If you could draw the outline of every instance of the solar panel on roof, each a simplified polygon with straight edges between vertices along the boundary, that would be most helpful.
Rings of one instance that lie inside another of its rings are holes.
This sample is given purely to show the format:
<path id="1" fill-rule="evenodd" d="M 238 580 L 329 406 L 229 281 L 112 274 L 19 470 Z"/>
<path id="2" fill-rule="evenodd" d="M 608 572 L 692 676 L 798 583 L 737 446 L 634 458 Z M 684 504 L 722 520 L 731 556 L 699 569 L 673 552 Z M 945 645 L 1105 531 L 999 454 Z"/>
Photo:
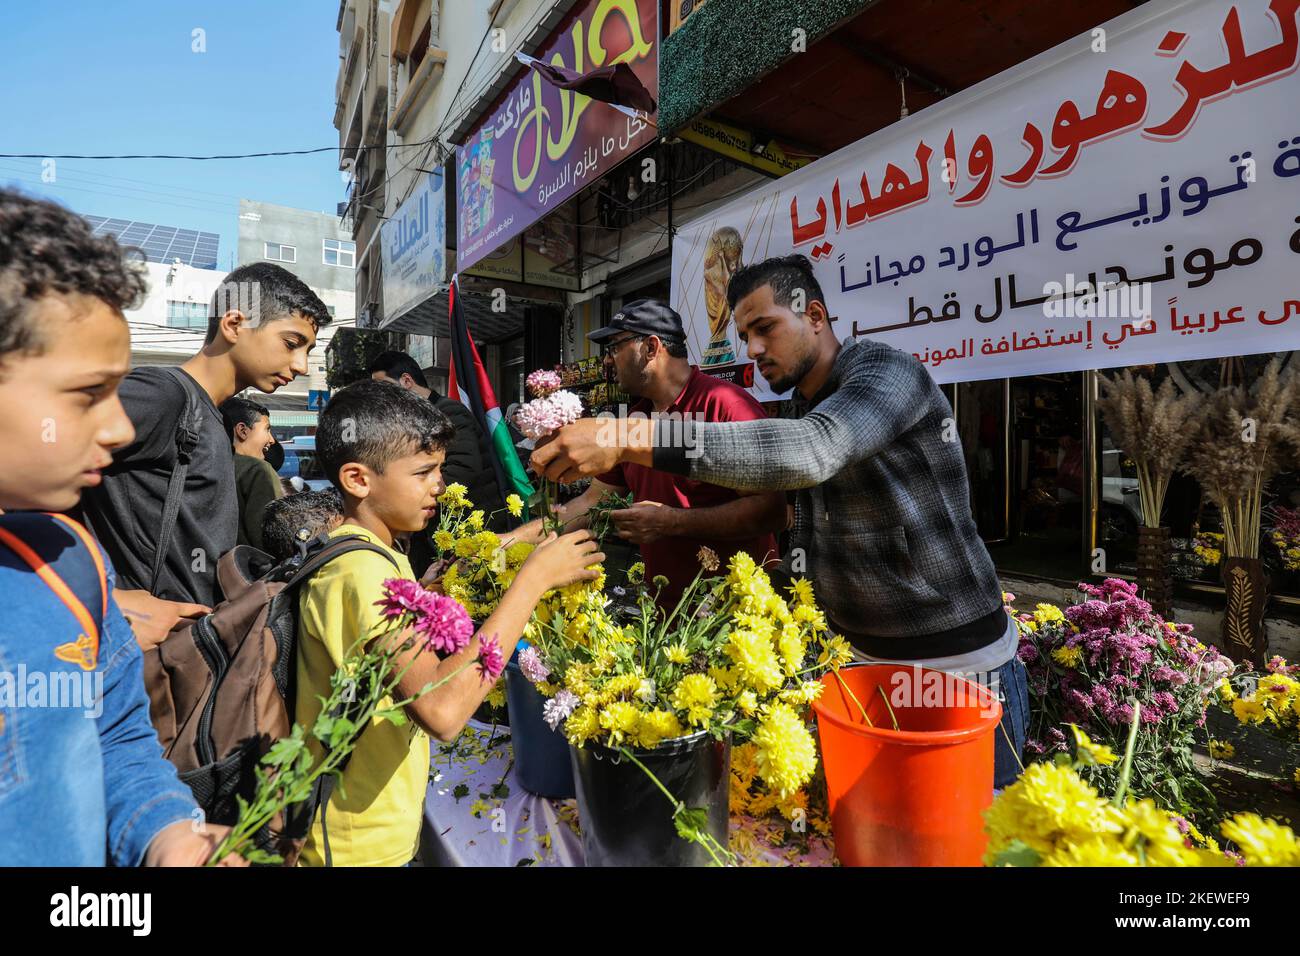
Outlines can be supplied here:
<path id="1" fill-rule="evenodd" d="M 201 268 L 216 268 L 219 248 L 219 235 L 212 233 L 146 222 L 87 215 L 83 217 L 91 226 L 95 235 L 113 235 L 124 245 L 141 250 L 149 261 L 169 264 L 179 258 L 182 263 Z"/>

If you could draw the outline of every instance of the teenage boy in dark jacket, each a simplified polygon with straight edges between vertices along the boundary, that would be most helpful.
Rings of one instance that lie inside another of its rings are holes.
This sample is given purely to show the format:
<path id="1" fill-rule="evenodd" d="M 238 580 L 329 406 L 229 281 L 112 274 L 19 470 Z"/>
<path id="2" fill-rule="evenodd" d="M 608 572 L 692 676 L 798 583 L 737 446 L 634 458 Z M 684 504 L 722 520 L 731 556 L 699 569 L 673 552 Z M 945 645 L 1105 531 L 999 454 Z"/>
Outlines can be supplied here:
<path id="1" fill-rule="evenodd" d="M 228 274 L 212 300 L 206 341 L 200 352 L 177 368 L 143 367 L 132 371 L 121 384 L 120 397 L 135 428 L 135 439 L 117 452 L 99 487 L 91 489 L 84 502 L 85 516 L 119 570 L 118 599 L 144 648 L 161 641 L 180 617 L 202 613 L 220 600 L 216 578 L 217 559 L 238 542 L 239 514 L 231 447 L 217 406 L 247 387 L 269 394 L 307 372 L 307 357 L 319 331 L 331 318 L 324 303 L 299 278 L 275 264 L 262 262 L 240 267 Z M 194 443 L 170 533 L 164 535 L 168 490 L 180 453 L 179 431 L 183 425 Z M 184 422 L 189 407 L 196 411 L 196 420 Z M 160 557 L 160 536 L 167 538 Z"/>

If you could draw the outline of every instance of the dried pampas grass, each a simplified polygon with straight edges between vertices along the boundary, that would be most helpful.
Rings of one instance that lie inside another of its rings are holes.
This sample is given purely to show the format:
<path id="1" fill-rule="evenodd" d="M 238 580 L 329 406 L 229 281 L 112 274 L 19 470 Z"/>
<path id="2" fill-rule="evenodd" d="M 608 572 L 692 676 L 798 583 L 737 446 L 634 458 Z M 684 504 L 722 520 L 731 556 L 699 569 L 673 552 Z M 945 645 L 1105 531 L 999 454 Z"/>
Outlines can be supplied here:
<path id="1" fill-rule="evenodd" d="M 1255 559 L 1259 554 L 1262 502 L 1267 480 L 1293 461 L 1300 446 L 1300 423 L 1295 415 L 1300 398 L 1300 383 L 1293 371 L 1281 375 L 1279 361 L 1275 358 L 1252 387 L 1226 386 L 1211 394 L 1204 405 L 1185 470 L 1198 480 L 1206 496 L 1220 509 L 1224 532 L 1224 554 Z"/>
<path id="2" fill-rule="evenodd" d="M 1138 473 L 1140 501 L 1144 524 L 1151 528 L 1160 527 L 1160 518 L 1170 479 L 1181 463 L 1195 433 L 1202 400 L 1198 394 L 1180 395 L 1168 378 L 1154 391 L 1146 376 L 1135 376 L 1126 368 L 1112 379 L 1100 374 L 1101 394 L 1098 404 L 1113 438 L 1122 451 L 1135 463 Z"/>

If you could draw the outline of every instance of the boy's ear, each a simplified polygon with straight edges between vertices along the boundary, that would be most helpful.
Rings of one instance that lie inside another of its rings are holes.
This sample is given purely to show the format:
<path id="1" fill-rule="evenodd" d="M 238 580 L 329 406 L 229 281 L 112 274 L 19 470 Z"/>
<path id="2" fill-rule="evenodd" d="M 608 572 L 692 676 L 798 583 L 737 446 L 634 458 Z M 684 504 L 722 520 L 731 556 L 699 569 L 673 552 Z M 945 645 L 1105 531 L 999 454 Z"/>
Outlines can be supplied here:
<path id="1" fill-rule="evenodd" d="M 347 462 L 339 470 L 338 482 L 342 491 L 346 494 L 359 499 L 367 498 L 371 485 L 371 472 L 365 465 L 355 462 Z"/>
<path id="2" fill-rule="evenodd" d="M 219 319 L 218 332 L 218 337 L 222 338 L 228 345 L 234 345 L 239 336 L 241 330 L 245 327 L 246 316 L 238 309 L 230 309 Z"/>

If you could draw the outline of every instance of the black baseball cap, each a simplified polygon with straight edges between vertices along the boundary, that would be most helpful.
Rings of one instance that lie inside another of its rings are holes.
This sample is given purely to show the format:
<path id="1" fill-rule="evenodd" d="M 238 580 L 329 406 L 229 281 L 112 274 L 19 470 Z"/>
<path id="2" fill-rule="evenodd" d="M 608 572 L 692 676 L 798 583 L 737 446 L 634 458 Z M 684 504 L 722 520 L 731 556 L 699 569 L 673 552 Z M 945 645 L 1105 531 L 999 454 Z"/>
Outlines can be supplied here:
<path id="1" fill-rule="evenodd" d="M 666 343 L 685 343 L 686 339 L 681 316 L 667 304 L 653 299 L 641 299 L 624 305 L 611 319 L 608 325 L 589 333 L 587 337 L 593 342 L 600 343 L 622 332 L 657 336 Z"/>

